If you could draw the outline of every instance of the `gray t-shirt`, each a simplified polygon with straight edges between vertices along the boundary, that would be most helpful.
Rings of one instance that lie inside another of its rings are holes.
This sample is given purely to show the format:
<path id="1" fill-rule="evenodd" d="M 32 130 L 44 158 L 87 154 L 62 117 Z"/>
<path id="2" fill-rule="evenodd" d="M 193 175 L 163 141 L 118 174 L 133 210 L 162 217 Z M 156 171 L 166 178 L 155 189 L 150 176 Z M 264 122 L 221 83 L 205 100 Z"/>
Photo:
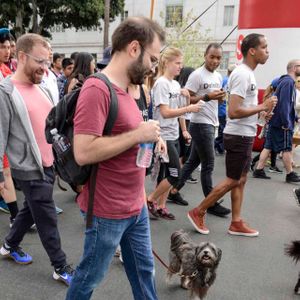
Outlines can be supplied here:
<path id="1" fill-rule="evenodd" d="M 257 106 L 258 102 L 258 98 L 257 97 L 258 93 L 257 86 L 253 70 L 245 64 L 242 64 L 237 67 L 234 70 L 231 74 L 228 81 L 229 94 L 229 105 L 230 103 L 230 95 L 237 95 L 243 98 L 242 107 L 247 108 Z M 256 125 L 258 116 L 255 113 L 254 115 L 247 117 L 239 119 L 232 119 L 228 118 L 224 133 L 228 134 L 246 136 L 253 137 L 256 135 L 257 127 Z"/>
<path id="2" fill-rule="evenodd" d="M 153 119 L 159 121 L 161 130 L 161 137 L 165 140 L 175 140 L 179 138 L 179 128 L 178 117 L 172 118 L 165 118 L 161 115 L 160 110 L 160 104 L 167 105 L 172 109 L 176 109 L 179 107 L 180 99 L 180 92 L 181 88 L 178 82 L 174 80 L 170 80 L 163 76 L 157 79 L 153 87 L 152 93 L 154 106 L 153 107 Z"/>
<path id="3" fill-rule="evenodd" d="M 198 96 L 203 96 L 201 95 L 207 94 L 215 90 L 220 90 L 222 87 L 222 78 L 221 74 L 215 71 L 213 72 L 208 71 L 204 65 L 194 71 L 189 77 L 185 87 L 189 90 L 193 92 Z M 212 100 L 206 103 L 198 113 L 192 113 L 191 122 L 196 123 L 209 124 L 214 126 L 218 126 L 219 122 L 218 121 L 218 100 Z"/>

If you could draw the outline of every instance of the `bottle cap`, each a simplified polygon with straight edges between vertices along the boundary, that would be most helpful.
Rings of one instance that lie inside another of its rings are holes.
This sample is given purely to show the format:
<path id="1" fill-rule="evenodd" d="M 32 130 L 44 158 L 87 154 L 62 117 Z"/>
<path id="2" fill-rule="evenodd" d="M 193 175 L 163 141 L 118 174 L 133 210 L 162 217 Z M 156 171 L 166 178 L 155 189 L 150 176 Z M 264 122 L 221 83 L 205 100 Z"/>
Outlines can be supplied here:
<path id="1" fill-rule="evenodd" d="M 50 130 L 50 132 L 52 135 L 56 135 L 58 132 L 57 128 L 52 128 L 54 129 Z"/>

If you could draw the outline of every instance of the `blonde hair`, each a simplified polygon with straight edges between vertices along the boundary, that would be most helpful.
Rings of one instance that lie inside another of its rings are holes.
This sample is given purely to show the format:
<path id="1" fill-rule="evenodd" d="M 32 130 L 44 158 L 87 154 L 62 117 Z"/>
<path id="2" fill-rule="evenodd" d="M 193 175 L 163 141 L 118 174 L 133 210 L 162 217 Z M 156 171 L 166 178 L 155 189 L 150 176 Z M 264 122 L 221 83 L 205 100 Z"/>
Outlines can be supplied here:
<path id="1" fill-rule="evenodd" d="M 181 50 L 177 48 L 173 47 L 169 47 L 165 49 L 164 49 L 161 54 L 160 56 L 158 68 L 158 76 L 162 76 L 164 74 L 166 66 L 166 63 L 171 61 L 178 57 L 184 56 Z"/>

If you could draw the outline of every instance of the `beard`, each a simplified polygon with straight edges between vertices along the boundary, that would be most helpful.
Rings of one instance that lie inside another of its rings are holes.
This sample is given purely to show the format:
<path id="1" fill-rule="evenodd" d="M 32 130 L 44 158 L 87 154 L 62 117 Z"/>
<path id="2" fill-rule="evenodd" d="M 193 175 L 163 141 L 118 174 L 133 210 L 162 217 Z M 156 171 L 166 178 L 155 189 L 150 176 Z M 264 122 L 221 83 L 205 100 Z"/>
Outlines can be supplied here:
<path id="1" fill-rule="evenodd" d="M 42 80 L 44 73 L 44 69 L 42 68 L 34 69 L 32 68 L 28 65 L 26 65 L 24 69 L 24 72 L 27 77 L 32 84 L 40 84 Z"/>
<path id="2" fill-rule="evenodd" d="M 295 77 L 299 77 L 300 76 L 300 72 L 295 72 Z"/>
<path id="3" fill-rule="evenodd" d="M 127 73 L 130 83 L 136 85 L 140 85 L 144 83 L 145 76 L 146 76 L 151 70 L 143 65 L 143 52 L 142 52 L 136 61 L 137 62 L 132 63 L 128 69 Z"/>

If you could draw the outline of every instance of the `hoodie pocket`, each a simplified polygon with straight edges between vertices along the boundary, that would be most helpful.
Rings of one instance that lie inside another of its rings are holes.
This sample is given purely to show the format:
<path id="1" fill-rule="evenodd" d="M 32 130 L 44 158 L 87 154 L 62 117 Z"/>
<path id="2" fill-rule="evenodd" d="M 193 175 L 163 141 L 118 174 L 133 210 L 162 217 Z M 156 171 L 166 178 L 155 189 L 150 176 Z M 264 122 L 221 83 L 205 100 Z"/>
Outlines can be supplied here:
<path id="1" fill-rule="evenodd" d="M 19 164 L 22 164 L 25 160 L 28 154 L 28 147 L 29 149 L 28 144 L 23 144 L 23 155 L 21 159 L 19 160 Z"/>

